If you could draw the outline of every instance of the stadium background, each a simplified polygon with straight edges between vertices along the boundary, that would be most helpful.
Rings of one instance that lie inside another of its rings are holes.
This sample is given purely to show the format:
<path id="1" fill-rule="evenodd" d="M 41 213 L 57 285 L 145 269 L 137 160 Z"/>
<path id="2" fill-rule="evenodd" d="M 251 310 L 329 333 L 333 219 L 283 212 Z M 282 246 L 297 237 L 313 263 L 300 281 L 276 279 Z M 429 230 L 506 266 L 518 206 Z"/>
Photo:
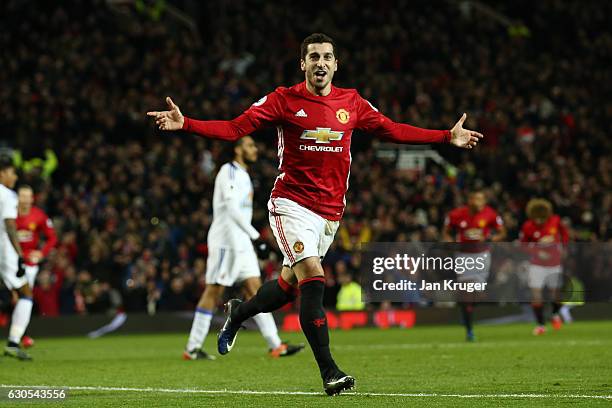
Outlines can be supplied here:
<path id="1" fill-rule="evenodd" d="M 612 164 L 610 159 L 610 62 L 612 43 L 607 17 L 612 15 L 610 3 L 548 0 L 507 2 L 482 9 L 469 2 L 280 2 L 241 1 L 216 3 L 186 2 L 4 2 L 1 45 L 0 134 L 3 149 L 19 153 L 21 182 L 34 186 L 38 204 L 53 218 L 61 243 L 42 268 L 35 296 L 39 315 L 100 314 L 120 305 L 129 312 L 192 311 L 202 290 L 215 168 L 222 162 L 226 145 L 184 134 L 160 134 L 143 114 L 149 109 L 163 107 L 163 98 L 170 94 L 186 115 L 204 119 L 231 119 L 272 89 L 304 80 L 298 66 L 300 40 L 307 34 L 321 30 L 337 40 L 340 65 L 335 79 L 338 86 L 353 87 L 392 119 L 430 128 L 449 128 L 464 110 L 469 114 L 467 126 L 483 132 L 487 138 L 475 151 L 465 152 L 443 147 L 437 148 L 447 164 L 428 163 L 423 172 L 396 170 L 394 161 L 378 157 L 379 143 L 363 133 L 354 135 L 352 168 L 346 215 L 325 263 L 327 281 L 326 306 L 334 308 L 341 281 L 356 273 L 359 260 L 354 254 L 359 241 L 439 241 L 444 213 L 465 201 L 465 193 L 474 186 L 485 187 L 490 203 L 502 214 L 512 240 L 516 240 L 527 200 L 539 195 L 550 199 L 577 241 L 609 241 L 612 236 Z M 273 130 L 256 133 L 261 158 L 251 171 L 255 187 L 254 223 L 273 244 L 264 206 L 276 173 L 276 138 Z M 263 267 L 269 277 L 279 269 L 273 260 Z"/>

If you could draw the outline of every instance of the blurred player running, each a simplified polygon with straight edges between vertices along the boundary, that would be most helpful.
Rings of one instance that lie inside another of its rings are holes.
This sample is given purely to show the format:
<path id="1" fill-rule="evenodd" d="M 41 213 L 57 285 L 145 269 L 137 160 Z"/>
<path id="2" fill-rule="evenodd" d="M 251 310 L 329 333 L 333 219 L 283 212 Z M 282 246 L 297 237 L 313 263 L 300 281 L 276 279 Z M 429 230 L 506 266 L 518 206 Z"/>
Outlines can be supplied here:
<path id="1" fill-rule="evenodd" d="M 30 321 L 33 303 L 32 298 L 32 291 L 25 275 L 26 266 L 22 250 L 19 243 L 16 225 L 16 221 L 18 214 L 18 203 L 17 194 L 12 190 L 18 178 L 11 158 L 1 158 L 0 163 L 0 275 L 8 289 L 17 292 L 19 297 L 13 311 L 7 344 L 4 350 L 4 355 L 16 358 L 20 360 L 31 360 L 30 356 L 19 345 L 22 337 L 25 332 Z"/>
<path id="2" fill-rule="evenodd" d="M 23 184 L 17 190 L 17 197 L 19 201 L 17 221 L 17 236 L 25 259 L 26 267 L 26 277 L 31 289 L 34 290 L 34 285 L 39 270 L 39 266 L 48 256 L 57 243 L 57 236 L 51 220 L 43 210 L 33 205 L 34 203 L 34 192 L 30 186 Z M 21 339 L 21 345 L 26 348 L 34 345 L 34 340 L 25 334 Z M 45 239 L 45 243 L 42 248 L 39 248 L 41 234 Z"/>
<path id="3" fill-rule="evenodd" d="M 16 220 L 16 224 L 18 239 L 24 255 L 25 263 L 25 272 L 28 283 L 31 289 L 34 289 L 37 274 L 38 274 L 40 263 L 45 260 L 57 243 L 57 237 L 50 218 L 45 214 L 43 210 L 33 205 L 34 201 L 33 189 L 27 185 L 21 185 L 18 189 L 18 216 Z M 22 338 L 22 346 L 27 347 L 33 346 L 33 340 L 25 334 Z M 39 249 L 41 234 L 44 236 L 45 240 L 43 247 Z"/>
<path id="4" fill-rule="evenodd" d="M 170 98 L 165 99 L 170 110 L 161 112 L 149 112 L 161 130 L 182 130 L 206 137 L 234 141 L 263 127 L 276 126 L 278 137 L 279 174 L 275 182 L 268 205 L 270 223 L 276 239 L 284 255 L 283 269 L 278 281 L 266 282 L 253 298 L 243 303 L 235 299 L 227 303 L 228 318 L 218 337 L 218 350 L 222 355 L 230 351 L 243 321 L 259 313 L 273 311 L 294 300 L 299 286 L 300 294 L 300 323 L 318 364 L 325 391 L 329 396 L 354 387 L 355 379 L 340 370 L 331 356 L 327 323 L 322 303 L 324 288 L 324 273 L 321 262 L 332 242 L 344 211 L 351 159 L 350 147 L 353 130 L 360 129 L 374 134 L 379 138 L 398 143 L 449 143 L 464 148 L 473 148 L 483 135 L 462 128 L 466 117 L 465 113 L 450 130 L 430 130 L 393 122 L 360 96 L 356 90 L 339 88 L 332 85 L 332 79 L 338 67 L 337 49 L 333 40 L 324 34 L 317 33 L 309 36 L 302 42 L 300 65 L 306 80 L 289 88 L 281 87 L 257 101 L 240 116 L 230 121 L 200 121 L 185 117 Z"/>
<path id="5" fill-rule="evenodd" d="M 487 205 L 485 194 L 480 190 L 475 190 L 469 193 L 467 205 L 452 210 L 445 219 L 445 224 L 443 234 L 446 242 L 461 242 L 461 252 L 456 255 L 463 258 L 469 257 L 485 259 L 485 269 L 469 269 L 462 273 L 457 275 L 457 282 L 467 282 L 484 283 L 488 281 L 491 261 L 491 255 L 489 246 L 485 241 L 499 242 L 505 239 L 506 232 L 502 219 L 494 209 Z M 473 311 L 476 299 L 468 299 L 469 293 L 460 303 L 463 322 L 466 330 L 466 341 L 475 341 L 473 327 Z"/>
<path id="6" fill-rule="evenodd" d="M 34 201 L 33 191 L 31 187 L 27 185 L 21 185 L 18 189 L 18 216 L 16 222 L 17 232 L 20 245 L 23 251 L 26 265 L 26 277 L 31 288 L 33 288 L 39 268 L 39 264 L 46 259 L 50 252 L 57 245 L 57 237 L 51 220 L 42 209 L 33 205 Z M 39 248 L 41 235 L 45 237 L 45 242 L 41 249 Z"/>
<path id="7" fill-rule="evenodd" d="M 543 305 L 543 289 L 548 287 L 552 300 L 552 313 L 551 322 L 554 329 L 559 330 L 562 325 L 562 320 L 559 314 L 561 305 L 558 291 L 562 285 L 562 263 L 563 245 L 569 242 L 569 234 L 558 215 L 553 214 L 552 205 L 549 201 L 542 199 L 532 199 L 527 203 L 526 212 L 529 219 L 522 225 L 519 240 L 524 243 L 534 243 L 528 250 L 532 254 L 528 268 L 528 285 L 532 293 L 532 307 L 537 323 L 533 331 L 533 335 L 541 335 L 546 332 Z"/>
<path id="8" fill-rule="evenodd" d="M 255 250 L 256 247 L 263 257 L 267 257 L 265 243 L 258 232 L 251 224 L 253 208 L 253 188 L 247 167 L 257 159 L 257 148 L 251 136 L 245 136 L 238 140 L 234 147 L 234 160 L 221 166 L 216 178 L 213 196 L 213 220 L 209 230 L 207 240 L 209 249 L 206 276 L 206 287 L 197 306 L 190 334 L 183 358 L 187 360 L 205 359 L 210 360 L 216 358 L 205 352 L 202 347 L 208 332 L 215 307 L 222 297 L 226 287 L 230 287 L 238 282 L 242 284 L 246 299 L 250 299 L 261 286 L 261 274 Z M 261 313 L 253 317 L 268 345 L 270 357 L 289 356 L 303 349 L 304 345 L 292 345 L 281 342 L 273 316 L 269 313 Z"/>

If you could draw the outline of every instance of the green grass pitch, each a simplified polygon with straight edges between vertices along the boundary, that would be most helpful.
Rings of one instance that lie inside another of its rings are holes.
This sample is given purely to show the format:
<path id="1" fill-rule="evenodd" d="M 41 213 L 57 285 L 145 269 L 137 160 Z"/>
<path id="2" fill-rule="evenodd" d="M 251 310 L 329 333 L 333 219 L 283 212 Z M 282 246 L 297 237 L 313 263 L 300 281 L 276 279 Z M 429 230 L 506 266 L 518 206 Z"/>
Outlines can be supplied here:
<path id="1" fill-rule="evenodd" d="M 455 407 L 528 406 L 612 406 L 612 322 L 578 322 L 537 338 L 531 335 L 532 325 L 476 326 L 477 343 L 465 343 L 461 326 L 425 326 L 409 329 L 333 331 L 331 337 L 335 358 L 344 370 L 357 378 L 357 389 L 335 398 L 324 396 L 316 367 L 309 348 L 297 356 L 275 360 L 267 358 L 265 343 L 257 332 L 240 332 L 234 351 L 214 361 L 182 361 L 181 354 L 188 334 L 138 335 L 114 335 L 95 340 L 84 338 L 39 338 L 31 352 L 34 362 L 20 362 L 7 358 L 0 358 L 0 392 L 7 392 L 6 385 L 36 385 L 90 387 L 85 389 L 68 389 L 68 399 L 62 402 L 46 403 L 0 401 L 0 406 L 67 406 L 71 407 L 126 406 L 158 407 L 179 406 L 249 407 L 254 406 L 281 407 L 356 407 L 451 406 Z M 292 342 L 304 342 L 303 334 L 294 333 L 282 336 Z M 206 341 L 206 350 L 215 351 L 215 338 L 211 334 Z M 252 390 L 259 393 L 239 393 Z"/>

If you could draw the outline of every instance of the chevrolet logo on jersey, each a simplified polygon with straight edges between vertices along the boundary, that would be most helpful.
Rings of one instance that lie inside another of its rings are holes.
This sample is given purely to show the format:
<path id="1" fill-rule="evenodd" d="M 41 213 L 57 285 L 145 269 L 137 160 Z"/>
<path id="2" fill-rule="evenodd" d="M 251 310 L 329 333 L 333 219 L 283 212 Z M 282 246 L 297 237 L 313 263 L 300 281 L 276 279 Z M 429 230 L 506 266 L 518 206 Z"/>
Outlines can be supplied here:
<path id="1" fill-rule="evenodd" d="M 317 127 L 316 130 L 304 130 L 300 138 L 310 140 L 314 140 L 318 143 L 329 143 L 332 141 L 341 140 L 343 136 L 344 132 L 342 131 L 332 131 L 331 128 L 323 128 Z"/>

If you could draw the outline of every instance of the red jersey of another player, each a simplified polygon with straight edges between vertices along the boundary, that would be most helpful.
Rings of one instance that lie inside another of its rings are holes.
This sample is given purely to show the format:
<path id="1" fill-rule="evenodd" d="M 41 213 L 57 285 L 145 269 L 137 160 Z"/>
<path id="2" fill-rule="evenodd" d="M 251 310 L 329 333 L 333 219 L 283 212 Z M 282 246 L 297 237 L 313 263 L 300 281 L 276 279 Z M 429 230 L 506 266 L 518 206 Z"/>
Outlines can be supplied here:
<path id="1" fill-rule="evenodd" d="M 405 143 L 449 143 L 450 131 L 424 129 L 394 122 L 382 114 L 353 89 L 345 89 L 332 86 L 330 94 L 323 96 L 317 96 L 310 93 L 303 82 L 288 88 L 280 87 L 255 103 L 239 117 L 231 121 L 200 121 L 184 117 L 183 130 L 194 132 L 205 136 L 228 140 L 235 140 L 256 130 L 268 126 L 276 126 L 278 138 L 279 175 L 276 180 L 271 195 L 292 200 L 329 220 L 339 220 L 343 214 L 351 164 L 350 145 L 353 129 L 360 129 L 392 142 Z"/>
<path id="2" fill-rule="evenodd" d="M 503 225 L 503 220 L 494 209 L 488 206 L 484 206 L 481 211 L 474 213 L 471 212 L 469 206 L 462 206 L 451 211 L 445 219 L 445 225 L 455 230 L 456 236 L 456 241 L 462 243 L 477 243 L 488 240 L 490 238 L 492 230 L 500 230 Z M 482 252 L 488 250 L 488 245 L 484 244 L 476 244 L 462 247 L 465 252 Z"/>
<path id="3" fill-rule="evenodd" d="M 24 257 L 28 265 L 35 265 L 36 262 L 30 262 L 30 255 L 32 251 L 39 250 L 40 235 L 41 233 L 46 237 L 46 242 L 41 250 L 43 257 L 47 257 L 49 253 L 55 246 L 57 242 L 56 234 L 50 219 L 40 208 L 33 206 L 27 215 L 19 215 L 16 221 L 16 226 L 20 245 L 24 253 Z"/>
<path id="4" fill-rule="evenodd" d="M 569 240 L 569 234 L 558 215 L 552 215 L 543 224 L 538 224 L 532 220 L 528 220 L 522 225 L 520 235 L 520 241 L 527 243 L 538 243 L 537 247 L 530 250 L 532 254 L 530 261 L 533 264 L 543 266 L 559 266 L 562 262 L 562 258 L 563 244 L 567 244 Z"/>

